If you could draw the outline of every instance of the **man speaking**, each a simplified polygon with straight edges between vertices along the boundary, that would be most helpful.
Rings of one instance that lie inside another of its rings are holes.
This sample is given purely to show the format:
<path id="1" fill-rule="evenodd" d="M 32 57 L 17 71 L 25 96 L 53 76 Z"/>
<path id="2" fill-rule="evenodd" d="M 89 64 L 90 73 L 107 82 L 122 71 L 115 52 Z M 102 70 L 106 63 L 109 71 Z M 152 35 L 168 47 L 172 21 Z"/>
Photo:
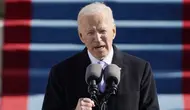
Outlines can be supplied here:
<path id="1" fill-rule="evenodd" d="M 79 53 L 67 59 L 52 67 L 49 77 L 45 95 L 42 110 L 159 110 L 159 106 L 157 97 L 155 81 L 154 80 L 150 65 L 148 62 L 144 60 L 120 51 L 113 43 L 113 41 L 116 36 L 116 28 L 113 16 L 112 11 L 109 7 L 102 3 L 96 2 L 90 4 L 86 6 L 81 9 L 78 15 L 78 32 L 80 40 L 86 45 L 85 49 Z"/>

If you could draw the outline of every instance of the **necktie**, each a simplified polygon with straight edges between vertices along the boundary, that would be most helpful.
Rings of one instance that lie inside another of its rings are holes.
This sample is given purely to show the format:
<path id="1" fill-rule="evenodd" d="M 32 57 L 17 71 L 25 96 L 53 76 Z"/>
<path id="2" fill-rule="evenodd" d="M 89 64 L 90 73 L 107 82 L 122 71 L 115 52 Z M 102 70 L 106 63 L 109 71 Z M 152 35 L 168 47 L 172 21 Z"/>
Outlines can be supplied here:
<path id="1" fill-rule="evenodd" d="M 99 85 L 99 88 L 102 93 L 105 91 L 106 84 L 105 84 L 103 76 L 102 79 Z M 106 62 L 102 61 L 100 61 L 97 63 L 101 65 L 103 69 L 107 66 Z"/>

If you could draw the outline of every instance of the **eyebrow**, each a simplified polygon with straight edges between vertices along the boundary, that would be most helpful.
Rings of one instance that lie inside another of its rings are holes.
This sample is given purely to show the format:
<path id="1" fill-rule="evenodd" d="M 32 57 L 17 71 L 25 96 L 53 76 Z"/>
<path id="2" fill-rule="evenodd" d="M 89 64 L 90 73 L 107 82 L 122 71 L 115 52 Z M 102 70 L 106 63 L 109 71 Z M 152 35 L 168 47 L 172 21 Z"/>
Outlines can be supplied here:
<path id="1" fill-rule="evenodd" d="M 97 28 L 99 29 L 97 30 L 102 29 L 106 29 L 106 27 L 104 26 L 102 26 Z M 90 31 L 94 31 L 95 28 L 91 28 L 86 30 L 89 32 Z"/>
<path id="2" fill-rule="evenodd" d="M 90 31 L 94 31 L 94 29 L 88 29 L 87 31 L 89 32 Z"/>

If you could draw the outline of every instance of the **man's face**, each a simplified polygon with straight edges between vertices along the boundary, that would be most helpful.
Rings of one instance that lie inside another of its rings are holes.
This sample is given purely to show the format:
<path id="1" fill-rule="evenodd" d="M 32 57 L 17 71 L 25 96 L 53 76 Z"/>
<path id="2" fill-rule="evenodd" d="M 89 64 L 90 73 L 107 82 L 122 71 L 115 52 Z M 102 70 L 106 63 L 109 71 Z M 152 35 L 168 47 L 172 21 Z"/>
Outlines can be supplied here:
<path id="1" fill-rule="evenodd" d="M 116 30 L 115 26 L 111 20 L 111 18 L 109 18 L 105 15 L 107 14 L 99 13 L 93 13 L 95 14 L 85 15 L 81 16 L 79 26 L 79 35 L 81 40 L 85 45 L 88 49 L 92 55 L 98 59 L 100 59 L 104 58 L 108 54 L 112 47 L 113 40 L 115 36 L 116 32 Z"/>

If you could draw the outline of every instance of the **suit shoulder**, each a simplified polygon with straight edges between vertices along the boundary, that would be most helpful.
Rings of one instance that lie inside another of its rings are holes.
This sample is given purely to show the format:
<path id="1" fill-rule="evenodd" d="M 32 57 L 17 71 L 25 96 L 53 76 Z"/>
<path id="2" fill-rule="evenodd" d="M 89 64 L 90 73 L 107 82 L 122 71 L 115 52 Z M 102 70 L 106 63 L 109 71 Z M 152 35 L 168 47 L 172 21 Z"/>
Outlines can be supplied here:
<path id="1" fill-rule="evenodd" d="M 126 53 L 123 52 L 124 59 L 125 63 L 127 60 L 130 64 L 141 65 L 145 65 L 146 63 L 150 63 L 149 62 L 139 57 Z"/>
<path id="2" fill-rule="evenodd" d="M 135 76 L 136 78 L 140 78 L 135 80 L 141 81 L 140 80 L 143 76 L 144 72 L 145 74 L 147 70 L 151 70 L 151 67 L 149 62 L 143 59 L 133 55 L 126 53 L 124 53 L 124 59 L 123 57 L 124 65 L 127 65 L 129 73 L 132 73 L 130 74 L 134 77 Z"/>

